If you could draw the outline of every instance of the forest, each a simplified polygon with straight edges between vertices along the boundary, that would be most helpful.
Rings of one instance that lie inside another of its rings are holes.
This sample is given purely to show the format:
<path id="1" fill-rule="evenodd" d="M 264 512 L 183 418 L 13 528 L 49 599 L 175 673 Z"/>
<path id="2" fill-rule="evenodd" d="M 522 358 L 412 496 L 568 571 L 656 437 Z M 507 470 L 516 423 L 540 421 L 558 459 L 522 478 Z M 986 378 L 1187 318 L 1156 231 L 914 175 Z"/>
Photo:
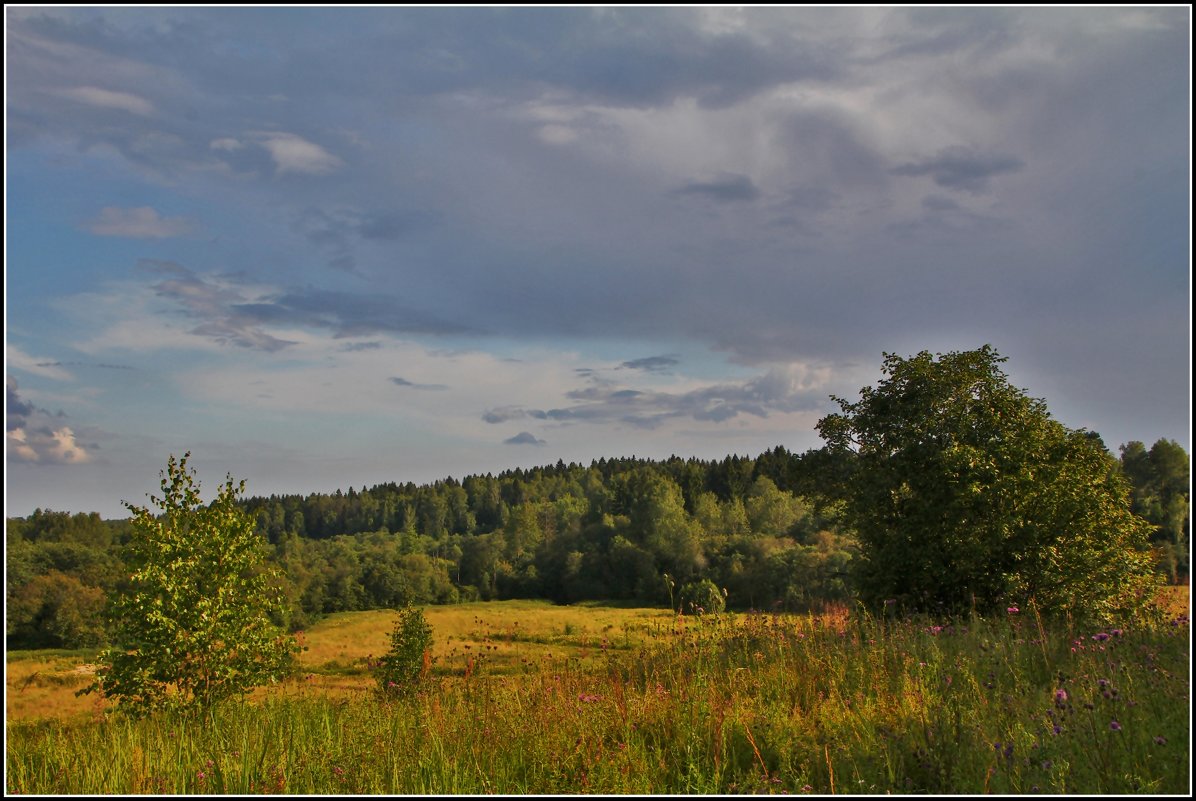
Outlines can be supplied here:
<path id="1" fill-rule="evenodd" d="M 267 560 L 281 570 L 287 612 L 278 623 L 296 631 L 333 612 L 494 599 L 540 598 L 562 603 L 598 599 L 680 607 L 717 590 L 730 608 L 808 610 L 851 597 L 857 541 L 843 520 L 841 492 L 850 457 L 820 449 L 797 454 L 778 446 L 754 458 L 731 455 L 717 462 L 673 457 L 662 461 L 632 458 L 600 459 L 587 466 L 567 463 L 438 481 L 429 485 L 389 483 L 329 493 L 245 498 L 242 502 L 269 548 Z M 8 648 L 76 648 L 102 645 L 104 599 L 123 579 L 122 548 L 130 531 L 127 521 L 38 509 L 31 516 L 6 520 Z M 1132 510 L 1151 524 L 1157 569 L 1170 583 L 1186 583 L 1189 575 L 1189 455 L 1176 441 L 1160 439 L 1149 448 L 1137 441 L 1125 444 L 1110 464 L 1130 481 Z"/>

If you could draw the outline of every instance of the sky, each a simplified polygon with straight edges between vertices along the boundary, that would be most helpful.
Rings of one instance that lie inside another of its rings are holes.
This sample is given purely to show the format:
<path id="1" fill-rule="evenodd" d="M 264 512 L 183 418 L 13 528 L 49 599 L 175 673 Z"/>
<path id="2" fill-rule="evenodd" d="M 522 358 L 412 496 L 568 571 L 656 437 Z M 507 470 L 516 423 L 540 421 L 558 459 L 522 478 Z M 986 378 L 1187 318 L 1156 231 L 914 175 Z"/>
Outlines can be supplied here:
<path id="1" fill-rule="evenodd" d="M 207 498 L 229 473 L 255 495 L 320 492 L 616 456 L 716 458 L 821 447 L 816 421 L 880 379 L 883 354 L 946 353 L 993 345 L 1009 378 L 1069 427 L 1097 431 L 1109 446 L 1168 437 L 1191 449 L 1191 8 L 1124 8 L 46 8 L 5 6 L 6 514 L 23 517 L 37 508 L 127 517 L 123 502 L 145 505 L 170 455 L 189 452 Z"/>

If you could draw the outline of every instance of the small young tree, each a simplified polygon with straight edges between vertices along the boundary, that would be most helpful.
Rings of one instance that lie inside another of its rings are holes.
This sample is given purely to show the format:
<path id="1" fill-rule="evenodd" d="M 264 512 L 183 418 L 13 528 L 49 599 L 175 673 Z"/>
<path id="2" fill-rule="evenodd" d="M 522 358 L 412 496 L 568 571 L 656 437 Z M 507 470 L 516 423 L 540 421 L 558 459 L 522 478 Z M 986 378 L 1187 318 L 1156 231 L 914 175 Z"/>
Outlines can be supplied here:
<path id="1" fill-rule="evenodd" d="M 433 643 L 431 628 L 420 609 L 409 606 L 400 611 L 391 635 L 391 645 L 388 653 L 381 658 L 376 674 L 380 692 L 387 696 L 408 696 L 413 694 L 427 676 L 431 661 L 430 653 Z"/>
<path id="2" fill-rule="evenodd" d="M 171 456 L 161 482 L 162 497 L 149 496 L 158 513 L 125 502 L 132 515 L 132 536 L 126 560 L 132 571 L 125 591 L 109 599 L 110 647 L 101 655 L 96 681 L 79 693 L 99 691 L 136 716 L 160 709 L 197 709 L 281 678 L 293 668 L 297 644 L 271 623 L 271 613 L 280 610 L 281 596 L 272 577 L 262 566 L 262 542 L 251 519 L 236 502 L 246 485 L 229 477 L 212 503 L 203 506 L 193 472 L 187 470 L 188 453 L 178 460 Z"/>
<path id="3" fill-rule="evenodd" d="M 1153 599 L 1148 525 L 1129 510 L 1128 487 L 1098 438 L 1064 427 L 1049 416 L 1045 403 L 1010 385 L 999 366 L 1004 360 L 988 345 L 978 350 L 934 356 L 925 351 L 906 360 L 886 353 L 883 369 L 887 377 L 875 388 L 865 386 L 857 403 L 835 398 L 843 411 L 823 418 L 817 426 L 832 453 L 854 454 L 844 488 L 848 515 L 862 547 L 861 594 L 872 605 L 898 598 L 904 607 L 957 614 L 974 608 L 984 614 L 1033 600 L 1046 613 L 1108 619 Z"/>

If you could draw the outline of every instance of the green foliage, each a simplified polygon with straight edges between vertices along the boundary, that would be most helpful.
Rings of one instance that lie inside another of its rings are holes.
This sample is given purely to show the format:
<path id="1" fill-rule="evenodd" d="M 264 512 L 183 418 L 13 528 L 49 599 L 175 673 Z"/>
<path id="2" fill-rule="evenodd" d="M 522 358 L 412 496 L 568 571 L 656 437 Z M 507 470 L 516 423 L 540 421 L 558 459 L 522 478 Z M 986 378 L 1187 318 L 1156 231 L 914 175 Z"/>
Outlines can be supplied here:
<path id="1" fill-rule="evenodd" d="M 1175 441 L 1160 439 L 1147 451 L 1142 442 L 1132 441 L 1121 447 L 1121 468 L 1132 484 L 1132 507 L 1134 512 L 1149 521 L 1154 528 L 1152 536 L 1161 570 L 1175 584 L 1190 574 L 1190 461 L 1187 452 Z"/>
<path id="2" fill-rule="evenodd" d="M 716 584 L 708 578 L 688 583 L 681 589 L 679 597 L 682 611 L 697 615 L 724 612 L 726 605 L 726 597 Z"/>
<path id="3" fill-rule="evenodd" d="M 99 691 L 118 702 L 119 707 L 137 715 L 165 708 L 198 709 L 285 676 L 292 668 L 297 646 L 271 623 L 271 614 L 279 612 L 280 598 L 270 575 L 262 569 L 263 547 L 252 520 L 237 503 L 237 496 L 244 491 L 244 481 L 235 486 L 230 476 L 211 505 L 203 506 L 192 472 L 187 471 L 188 452 L 181 460 L 171 456 L 161 482 L 162 497 L 149 497 L 160 513 L 125 503 L 132 514 L 133 532 L 126 561 L 132 572 L 126 591 L 110 598 L 111 647 L 102 654 L 95 683 L 81 692 Z"/>
<path id="4" fill-rule="evenodd" d="M 51 570 L 46 574 L 35 577 L 27 583 L 10 590 L 6 612 L 7 632 L 10 645 L 40 648 L 92 647 L 101 644 L 103 640 L 101 613 L 103 606 L 103 592 L 95 587 L 85 585 L 76 578 L 56 570 Z"/>
<path id="5" fill-rule="evenodd" d="M 400 611 L 390 638 L 390 649 L 380 660 L 376 672 L 379 691 L 386 696 L 410 696 L 416 692 L 426 678 L 431 664 L 430 654 L 433 644 L 432 631 L 421 610 L 410 606 Z"/>
<path id="6" fill-rule="evenodd" d="M 856 404 L 836 398 L 843 411 L 823 418 L 817 426 L 831 452 L 856 454 L 845 485 L 848 518 L 855 528 L 862 548 L 861 593 L 873 607 L 893 598 L 906 608 L 959 614 L 973 607 L 984 614 L 1033 602 L 1048 613 L 1105 619 L 1153 598 L 1146 524 L 1129 510 L 1126 484 L 1098 440 L 1052 420 L 1044 403 L 1011 386 L 998 365 L 1006 360 L 987 345 L 980 349 L 932 357 L 927 351 L 907 359 L 886 353 L 882 370 L 887 376 L 876 388 L 864 387 Z"/>

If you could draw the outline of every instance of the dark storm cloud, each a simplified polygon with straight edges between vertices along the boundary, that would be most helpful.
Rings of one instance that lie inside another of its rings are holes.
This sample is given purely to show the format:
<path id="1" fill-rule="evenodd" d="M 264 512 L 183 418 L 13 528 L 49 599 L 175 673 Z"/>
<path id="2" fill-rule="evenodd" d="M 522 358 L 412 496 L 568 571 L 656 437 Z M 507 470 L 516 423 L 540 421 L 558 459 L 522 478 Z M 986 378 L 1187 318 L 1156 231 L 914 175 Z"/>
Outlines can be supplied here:
<path id="1" fill-rule="evenodd" d="M 903 176 L 930 176 L 940 187 L 980 194 L 988 189 L 990 179 L 998 175 L 1019 172 L 1025 165 L 1021 160 L 1012 156 L 997 154 L 979 154 L 963 148 L 951 148 L 932 158 L 903 165 L 892 170 L 893 174 Z"/>

